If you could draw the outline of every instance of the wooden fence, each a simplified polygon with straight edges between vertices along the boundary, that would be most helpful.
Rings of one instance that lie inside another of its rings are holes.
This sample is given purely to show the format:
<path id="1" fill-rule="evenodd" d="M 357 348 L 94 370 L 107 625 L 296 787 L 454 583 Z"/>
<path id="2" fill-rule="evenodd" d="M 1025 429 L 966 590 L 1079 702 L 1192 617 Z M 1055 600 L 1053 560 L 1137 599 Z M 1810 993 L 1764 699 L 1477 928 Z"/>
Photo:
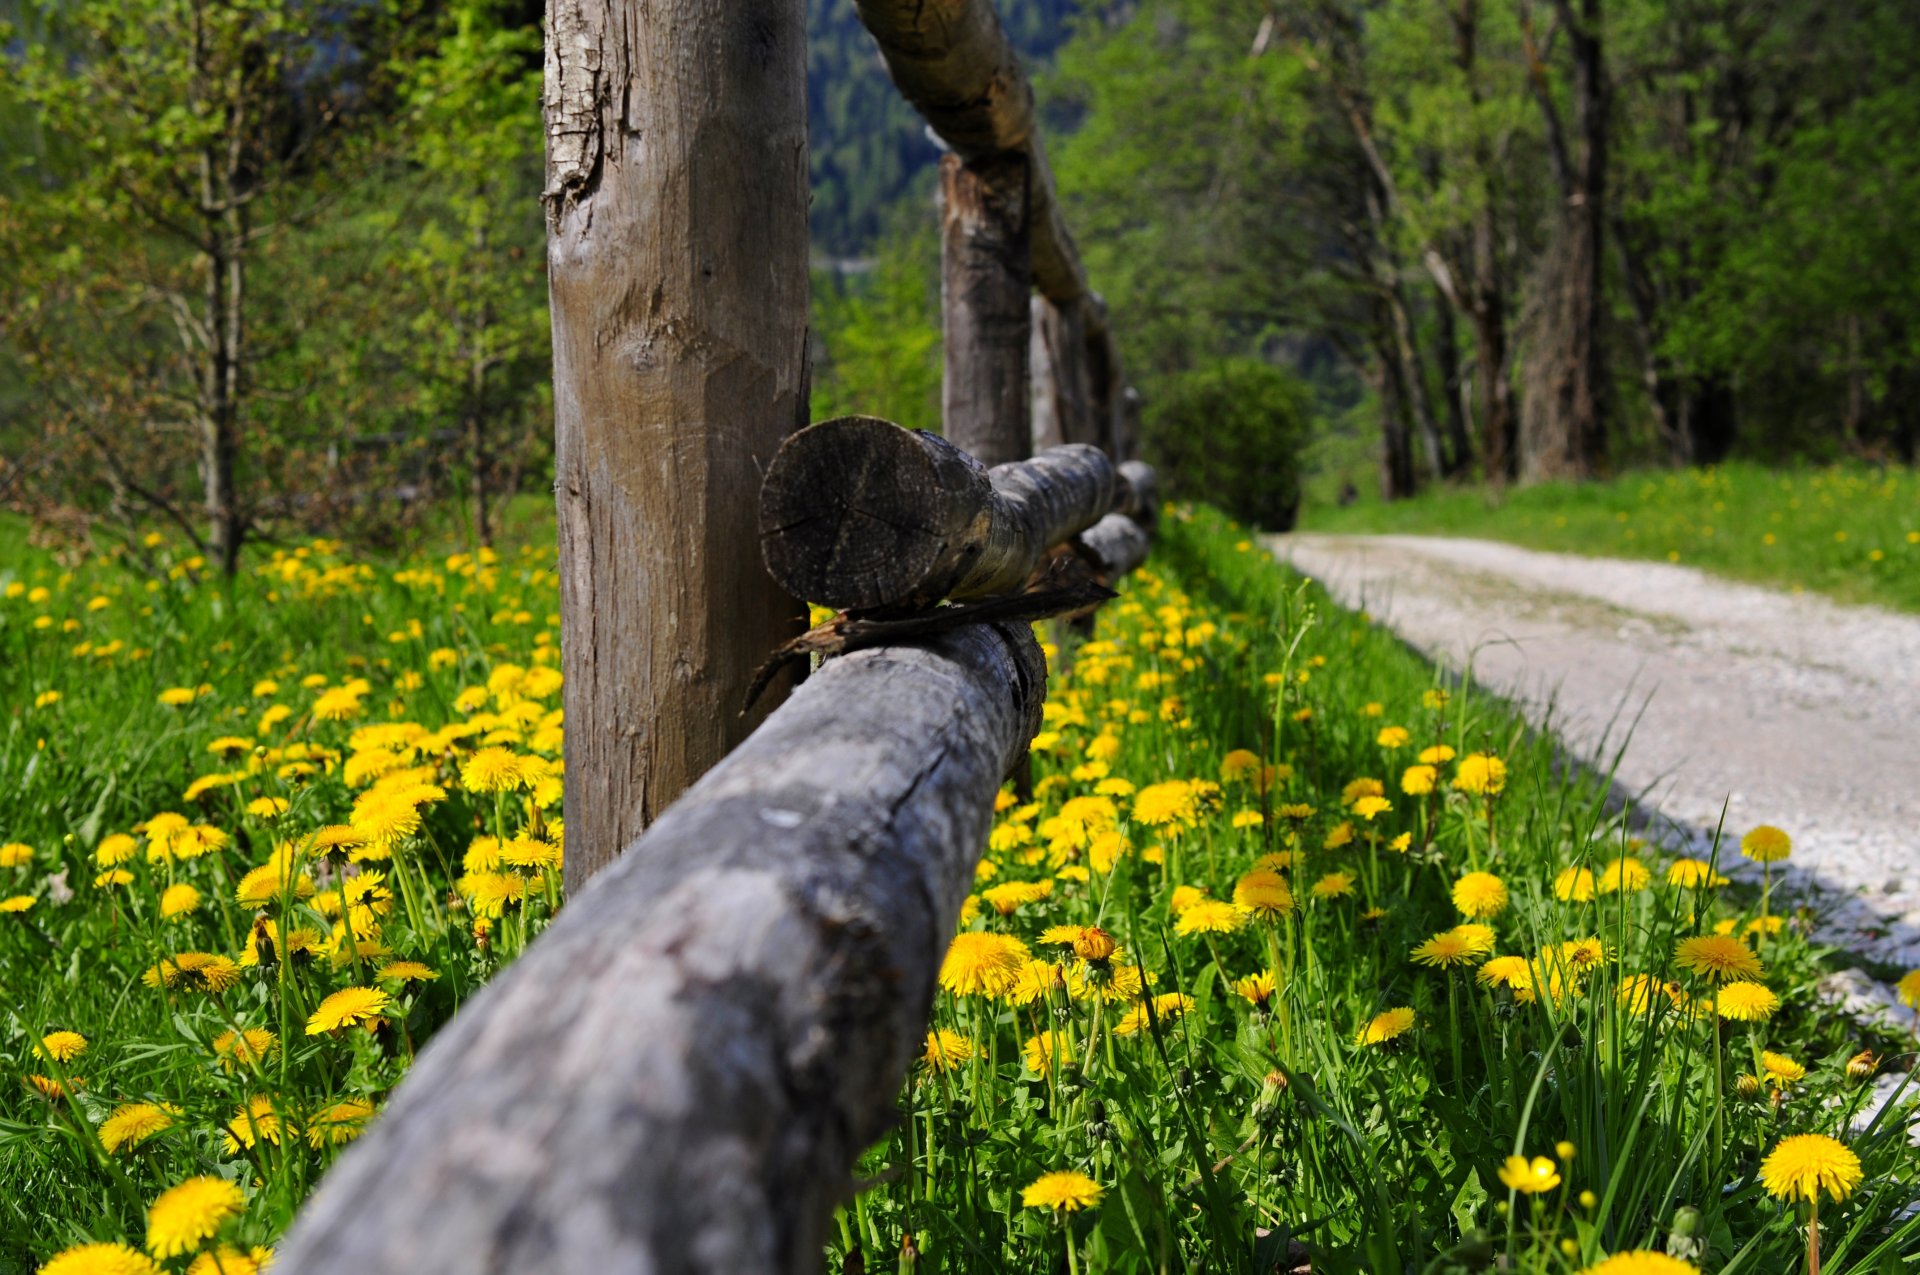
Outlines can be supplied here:
<path id="1" fill-rule="evenodd" d="M 736 201 L 738 177 L 694 172 L 749 152 L 776 166 L 792 159 L 728 133 L 788 133 L 750 108 L 789 101 L 805 55 L 799 0 L 628 0 L 608 6 L 552 0 L 548 89 L 563 586 L 567 630 L 569 903 L 544 934 L 431 1041 L 366 1137 L 343 1154 L 292 1228 L 275 1268 L 284 1275 L 819 1271 L 832 1208 L 847 1196 L 853 1159 L 895 1121 L 898 1089 L 919 1051 L 938 971 L 990 825 L 994 795 L 1038 728 L 1047 672 L 1029 618 L 1084 603 L 1145 557 L 1155 497 L 1152 472 L 1132 459 L 1132 412 L 1104 309 L 1087 289 L 1034 127 L 1031 91 L 988 0 L 861 0 L 859 7 L 901 88 L 953 150 L 942 171 L 946 439 L 854 417 L 795 432 L 767 457 L 754 519 L 721 518 L 712 500 L 641 510 L 644 485 L 605 498 L 627 461 L 707 484 L 759 444 L 724 421 L 664 419 L 707 392 L 703 410 L 788 414 L 788 383 L 767 370 L 786 349 L 758 320 L 723 352 L 711 345 L 749 298 L 688 298 L 724 275 L 749 292 L 756 280 L 702 254 L 766 244 Z M 738 711 L 756 664 L 778 646 L 752 620 L 780 610 L 762 602 L 742 622 L 752 634 L 676 653 L 683 663 L 733 662 L 708 685 L 664 689 L 660 651 L 639 655 L 650 690 L 636 699 L 588 686 L 596 711 L 576 714 L 574 676 L 622 676 L 622 642 L 702 639 L 720 618 L 621 626 L 657 601 L 741 589 L 740 544 L 750 547 L 759 579 L 850 610 L 792 649 L 838 651 L 664 811 L 587 819 L 602 803 L 638 800 L 633 777 L 656 773 L 617 754 L 646 708 L 645 734 L 683 728 L 675 712 Z M 644 262 L 611 262 L 580 210 L 646 165 L 604 132 L 610 111 L 658 127 L 649 195 L 664 203 L 627 219 L 654 246 Z M 573 863 L 582 828 L 646 828 L 585 887 Z M 638 306 L 672 338 L 659 347 L 605 348 Z M 591 314 L 582 272 L 597 261 L 620 276 L 619 308 Z M 627 101 L 634 84 L 677 66 L 665 103 Z M 677 223 L 690 267 L 656 241 Z M 703 197 L 728 204 L 723 228 L 702 221 Z M 677 562 L 646 534 L 697 552 Z M 702 517 L 692 534 L 663 520 Z"/>

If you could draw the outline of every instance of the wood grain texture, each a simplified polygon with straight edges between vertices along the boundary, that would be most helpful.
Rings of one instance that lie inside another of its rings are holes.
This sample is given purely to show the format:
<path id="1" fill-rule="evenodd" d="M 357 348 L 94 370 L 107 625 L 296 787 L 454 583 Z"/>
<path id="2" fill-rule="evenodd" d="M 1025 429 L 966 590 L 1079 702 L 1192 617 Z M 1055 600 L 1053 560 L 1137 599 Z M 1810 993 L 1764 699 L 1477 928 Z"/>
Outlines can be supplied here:
<path id="1" fill-rule="evenodd" d="M 856 9 L 877 43 L 897 87 L 947 145 L 966 162 L 1010 151 L 1022 152 L 1031 164 L 1032 259 L 1036 283 L 1044 294 L 1064 304 L 1087 292 L 1086 277 L 1058 204 L 1053 177 L 1039 139 L 1031 86 L 990 0 L 855 0 Z"/>
<path id="2" fill-rule="evenodd" d="M 366 1137 L 340 1158 L 294 1225 L 275 1264 L 278 1275 L 639 1275 L 819 1271 L 832 1206 L 847 1193 L 853 1159 L 894 1120 L 897 1090 L 921 1046 L 938 970 L 989 828 L 994 792 L 1039 725 L 1046 667 L 1028 625 L 974 625 L 918 644 L 864 651 L 832 660 L 606 870 L 426 1048 Z"/>
<path id="3" fill-rule="evenodd" d="M 762 490 L 759 522 L 767 572 L 796 596 L 835 607 L 928 606 L 946 597 L 961 601 L 1013 592 L 1021 587 L 1051 549 L 1112 511 L 1121 491 L 1118 472 L 1103 451 L 1087 445 L 1064 446 L 989 470 L 945 439 L 869 417 L 845 417 L 816 424 L 791 437 L 774 458 Z"/>
<path id="4" fill-rule="evenodd" d="M 1043 295 L 1032 297 L 1030 357 L 1033 404 L 1032 421 L 1034 451 L 1076 442 L 1105 448 L 1105 433 L 1095 413 L 1088 360 L 1085 308 L 1079 301 L 1059 305 Z"/>
<path id="5" fill-rule="evenodd" d="M 943 382 L 943 436 L 989 467 L 1026 458 L 1031 450 L 1029 369 L 1029 303 L 1032 281 L 1027 211 L 1030 165 L 1022 153 L 1010 152 L 969 163 L 950 153 L 941 162 Z"/>
<path id="6" fill-rule="evenodd" d="M 1150 538 L 1147 531 L 1128 514 L 1116 512 L 1106 516 L 1093 526 L 1082 532 L 1077 539 L 1079 547 L 1091 560 L 1101 579 L 1110 585 L 1144 563 L 1150 550 Z"/>
<path id="7" fill-rule="evenodd" d="M 1119 473 L 1125 485 L 1118 510 L 1131 517 L 1151 534 L 1157 524 L 1160 500 L 1157 473 L 1149 464 L 1138 460 L 1126 460 L 1119 465 Z"/>
<path id="8" fill-rule="evenodd" d="M 736 713 L 752 673 L 768 651 L 805 627 L 799 606 L 766 578 L 752 532 L 760 475 L 783 437 L 805 422 L 808 282 L 804 0 L 549 0 L 545 99 L 550 282 L 555 364 L 556 477 L 565 683 L 569 890 L 575 890 L 751 729 Z"/>

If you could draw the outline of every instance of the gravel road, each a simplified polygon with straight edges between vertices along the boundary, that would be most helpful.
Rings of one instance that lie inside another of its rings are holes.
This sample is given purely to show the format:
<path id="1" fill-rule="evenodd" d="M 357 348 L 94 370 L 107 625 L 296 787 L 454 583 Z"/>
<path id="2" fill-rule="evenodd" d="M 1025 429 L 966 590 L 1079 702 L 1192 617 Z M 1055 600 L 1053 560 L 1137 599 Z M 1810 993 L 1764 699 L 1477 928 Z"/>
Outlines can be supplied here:
<path id="1" fill-rule="evenodd" d="M 1758 823 L 1776 824 L 1794 835 L 1790 888 L 1804 891 L 1822 914 L 1822 934 L 1873 961 L 1920 967 L 1920 618 L 1731 582 L 1680 566 L 1550 554 L 1482 541 L 1397 536 L 1347 537 L 1298 534 L 1272 538 L 1274 553 L 1324 584 L 1343 605 L 1365 609 L 1431 658 L 1499 692 L 1551 727 L 1576 755 L 1603 768 L 1638 715 L 1617 772 L 1618 784 L 1673 837 L 1704 843 L 1725 809 L 1730 844 L 1721 857 L 1757 874 L 1737 853 L 1737 836 Z"/>

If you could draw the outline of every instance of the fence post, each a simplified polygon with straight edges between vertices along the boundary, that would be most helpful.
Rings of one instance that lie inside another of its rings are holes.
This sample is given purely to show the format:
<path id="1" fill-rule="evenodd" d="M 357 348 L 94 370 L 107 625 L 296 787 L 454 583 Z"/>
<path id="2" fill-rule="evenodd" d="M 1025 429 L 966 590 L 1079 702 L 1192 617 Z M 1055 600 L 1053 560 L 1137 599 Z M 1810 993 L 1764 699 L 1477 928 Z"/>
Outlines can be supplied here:
<path id="1" fill-rule="evenodd" d="M 600 0 L 549 0 L 546 73 L 547 187 L 566 740 L 567 888 L 574 892 L 752 728 L 738 713 L 752 672 L 770 649 L 800 628 L 800 607 L 766 577 L 755 535 L 759 476 L 784 436 L 803 423 L 807 409 L 808 181 L 804 0 Z"/>
<path id="2" fill-rule="evenodd" d="M 1060 305 L 1038 293 L 1031 300 L 1032 440 L 1035 451 L 1068 443 L 1103 444 L 1102 432 L 1096 421 L 1088 364 L 1085 321 L 1079 300 Z"/>
<path id="3" fill-rule="evenodd" d="M 1031 263 L 1029 220 L 1030 161 L 1020 152 L 1006 152 L 969 163 L 950 153 L 941 162 L 943 377 L 944 436 L 989 467 L 1026 458 L 1031 448 L 1029 370 Z"/>

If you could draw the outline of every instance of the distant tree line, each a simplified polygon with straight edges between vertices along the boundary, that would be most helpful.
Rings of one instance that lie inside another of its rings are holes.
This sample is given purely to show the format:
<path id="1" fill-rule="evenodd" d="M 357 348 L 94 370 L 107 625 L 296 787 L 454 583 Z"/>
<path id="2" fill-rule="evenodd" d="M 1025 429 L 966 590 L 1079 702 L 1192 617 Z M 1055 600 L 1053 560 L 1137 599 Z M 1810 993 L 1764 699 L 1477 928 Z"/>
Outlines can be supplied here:
<path id="1" fill-rule="evenodd" d="M 1150 430 L 1198 447 L 1209 420 L 1151 414 L 1189 399 L 1177 386 L 1245 356 L 1295 368 L 1315 386 L 1324 411 L 1363 402 L 1377 415 L 1382 494 L 1405 497 L 1426 481 L 1475 474 L 1497 482 L 1590 476 L 1630 462 L 1713 462 L 1737 450 L 1764 456 L 1850 453 L 1913 460 L 1920 437 L 1920 157 L 1920 51 L 1909 5 L 1882 0 L 1839 6 L 1772 0 L 1130 0 L 1088 15 L 1059 57 L 1055 104 L 1082 124 L 1056 151 L 1061 188 L 1093 276 L 1128 322 L 1119 329 L 1148 394 Z"/>

